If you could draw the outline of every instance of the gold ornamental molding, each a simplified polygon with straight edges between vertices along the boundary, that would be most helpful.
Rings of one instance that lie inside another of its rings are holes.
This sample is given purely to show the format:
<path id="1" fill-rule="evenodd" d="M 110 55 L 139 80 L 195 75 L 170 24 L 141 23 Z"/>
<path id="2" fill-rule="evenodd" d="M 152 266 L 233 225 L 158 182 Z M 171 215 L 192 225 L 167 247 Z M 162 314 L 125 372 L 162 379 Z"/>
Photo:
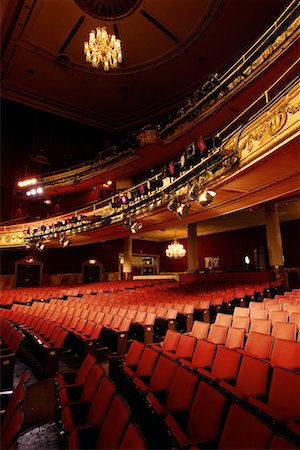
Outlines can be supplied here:
<path id="1" fill-rule="evenodd" d="M 257 161 L 258 157 L 266 157 L 269 151 L 274 151 L 275 148 L 291 138 L 299 134 L 300 126 L 300 82 L 291 89 L 288 94 L 281 98 L 273 105 L 263 113 L 253 122 L 244 128 L 242 132 L 233 135 L 226 144 L 228 151 L 238 150 L 240 158 L 240 167 L 244 167 L 253 161 Z"/>

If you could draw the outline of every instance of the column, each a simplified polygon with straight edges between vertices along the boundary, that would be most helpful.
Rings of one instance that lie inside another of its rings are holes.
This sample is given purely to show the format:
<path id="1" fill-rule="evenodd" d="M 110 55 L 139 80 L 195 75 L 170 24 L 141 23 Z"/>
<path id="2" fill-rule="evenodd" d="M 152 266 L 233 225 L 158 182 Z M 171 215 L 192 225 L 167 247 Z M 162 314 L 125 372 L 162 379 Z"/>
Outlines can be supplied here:
<path id="1" fill-rule="evenodd" d="M 284 270 L 283 252 L 281 235 L 279 218 L 278 214 L 277 205 L 278 204 L 273 203 L 265 205 L 265 218 L 266 226 L 267 242 L 269 262 L 270 269 L 272 270 L 274 279 L 278 282 L 279 285 L 284 285 Z"/>
<path id="2" fill-rule="evenodd" d="M 188 272 L 190 273 L 194 273 L 199 271 L 198 245 L 197 240 L 197 224 L 195 223 L 192 223 L 188 224 Z"/>
<path id="3" fill-rule="evenodd" d="M 124 258 L 123 271 L 123 279 L 128 280 L 132 278 L 132 237 L 130 236 L 126 238 L 124 238 L 123 247 Z"/>

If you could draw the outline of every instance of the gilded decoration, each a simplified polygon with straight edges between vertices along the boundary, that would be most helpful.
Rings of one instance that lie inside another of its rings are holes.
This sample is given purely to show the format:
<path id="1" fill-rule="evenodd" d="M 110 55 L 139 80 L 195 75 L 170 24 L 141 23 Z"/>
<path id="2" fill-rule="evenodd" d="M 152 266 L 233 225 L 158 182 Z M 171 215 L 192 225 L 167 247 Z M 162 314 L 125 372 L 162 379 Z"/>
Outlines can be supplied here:
<path id="1" fill-rule="evenodd" d="M 241 136 L 235 136 L 227 143 L 226 148 L 229 152 L 236 148 L 237 148 L 240 154 L 241 164 L 244 159 L 253 152 L 253 158 L 259 156 L 264 151 L 263 146 L 269 144 L 270 148 L 273 144 L 272 139 L 282 131 L 285 135 L 284 130 L 291 116 L 298 115 L 290 119 L 290 127 L 292 123 L 297 127 L 300 124 L 298 114 L 300 110 L 300 106 L 299 93 L 296 88 L 294 92 L 289 94 L 284 98 L 278 101 L 276 105 L 271 109 L 263 114 L 254 124 L 248 126 L 243 132 Z"/>
<path id="2" fill-rule="evenodd" d="M 176 125 L 177 119 L 167 125 L 167 128 L 172 126 L 174 124 L 175 126 L 172 131 L 168 132 L 170 138 L 171 135 L 177 135 L 201 120 L 203 114 L 209 110 L 212 106 L 217 104 L 224 97 L 249 77 L 259 67 L 264 63 L 281 47 L 286 43 L 291 36 L 295 34 L 292 38 L 297 38 L 296 32 L 299 33 L 300 17 L 297 17 L 289 27 L 271 44 L 256 58 L 254 62 L 250 65 L 232 81 L 214 98 L 207 102 L 195 114 L 195 110 L 198 104 L 194 104 L 192 107 L 185 110 L 184 121 Z M 184 117 L 178 117 L 182 120 Z M 197 103 L 200 105 L 201 101 Z"/>

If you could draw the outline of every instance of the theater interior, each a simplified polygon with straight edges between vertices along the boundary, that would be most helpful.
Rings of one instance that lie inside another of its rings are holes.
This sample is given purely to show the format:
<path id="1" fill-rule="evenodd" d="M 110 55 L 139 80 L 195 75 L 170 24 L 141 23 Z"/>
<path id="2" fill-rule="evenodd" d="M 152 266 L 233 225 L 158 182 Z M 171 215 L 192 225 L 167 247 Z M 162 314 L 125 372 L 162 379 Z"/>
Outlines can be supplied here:
<path id="1" fill-rule="evenodd" d="M 300 183 L 299 2 L 295 0 L 1 0 L 1 88 L 0 359 L 0 445 L 3 450 L 72 449 L 299 449 L 300 423 Z"/>

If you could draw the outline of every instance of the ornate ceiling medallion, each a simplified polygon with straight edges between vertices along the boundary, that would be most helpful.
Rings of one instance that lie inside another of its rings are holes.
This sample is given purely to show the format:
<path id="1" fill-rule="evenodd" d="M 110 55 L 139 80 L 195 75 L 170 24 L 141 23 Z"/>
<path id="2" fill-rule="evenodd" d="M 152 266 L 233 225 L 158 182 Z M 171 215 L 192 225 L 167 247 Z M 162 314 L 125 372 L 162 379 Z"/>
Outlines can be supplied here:
<path id="1" fill-rule="evenodd" d="M 122 18 L 127 16 L 133 13 L 136 8 L 141 4 L 142 0 L 74 0 L 77 5 L 84 11 L 88 14 L 96 18 L 104 20 L 114 20 Z"/>

